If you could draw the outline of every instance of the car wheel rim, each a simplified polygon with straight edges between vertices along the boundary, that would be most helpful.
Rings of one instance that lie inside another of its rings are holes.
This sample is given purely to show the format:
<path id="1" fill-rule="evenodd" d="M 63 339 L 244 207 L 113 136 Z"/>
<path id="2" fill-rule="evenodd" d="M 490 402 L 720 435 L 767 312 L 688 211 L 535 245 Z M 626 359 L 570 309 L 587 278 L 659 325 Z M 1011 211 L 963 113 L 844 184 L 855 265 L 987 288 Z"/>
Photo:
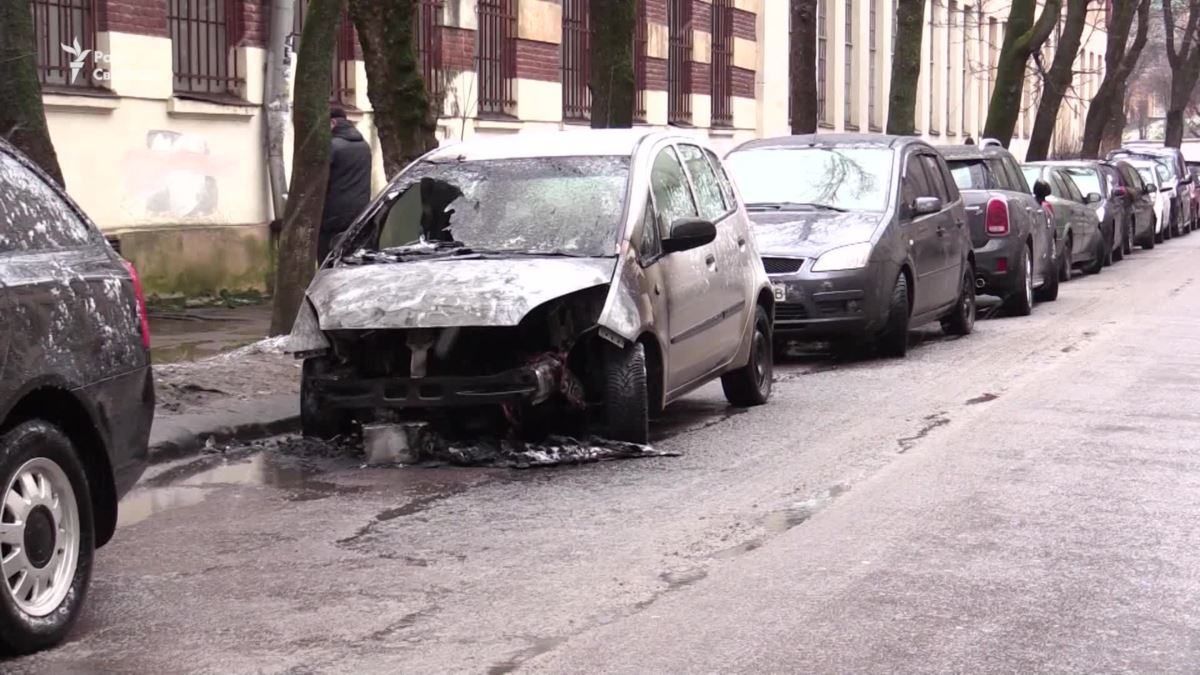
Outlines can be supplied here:
<path id="1" fill-rule="evenodd" d="M 1027 304 L 1032 304 L 1033 300 L 1032 262 L 1030 258 L 1027 254 L 1024 265 L 1025 280 L 1024 287 L 1025 297 Z"/>
<path id="2" fill-rule="evenodd" d="M 39 457 L 28 461 L 18 469 L 5 489 L 0 507 L 0 574 L 3 588 L 21 611 L 33 617 L 47 616 L 57 609 L 69 592 L 75 574 L 80 544 L 79 514 L 74 491 L 67 476 L 59 466 L 50 459 Z"/>
<path id="3" fill-rule="evenodd" d="M 754 340 L 754 364 L 756 383 L 759 391 L 763 391 L 767 385 L 768 373 L 768 368 L 767 363 L 770 356 L 770 344 L 762 330 L 756 330 Z"/>
<path id="4" fill-rule="evenodd" d="M 969 277 L 964 279 L 962 311 L 965 325 L 969 328 L 973 326 L 975 314 L 974 309 L 975 299 L 971 282 Z"/>

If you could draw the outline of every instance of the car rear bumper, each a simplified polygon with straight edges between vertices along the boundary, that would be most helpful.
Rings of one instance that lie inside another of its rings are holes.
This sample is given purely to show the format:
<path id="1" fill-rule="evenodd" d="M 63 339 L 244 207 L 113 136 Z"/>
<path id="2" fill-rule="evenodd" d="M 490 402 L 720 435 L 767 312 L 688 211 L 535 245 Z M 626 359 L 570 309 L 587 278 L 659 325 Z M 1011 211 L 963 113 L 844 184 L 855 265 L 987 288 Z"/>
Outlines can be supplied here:
<path id="1" fill-rule="evenodd" d="M 102 431 L 113 474 L 114 488 L 118 499 L 132 489 L 148 466 L 149 440 L 155 405 L 155 395 L 151 367 L 147 366 L 92 384 L 82 390 L 82 397 L 95 408 L 98 426 Z"/>
<path id="2" fill-rule="evenodd" d="M 989 239 L 984 246 L 974 248 L 975 259 L 976 287 L 978 293 L 1003 296 L 1015 291 L 1018 283 L 1020 256 L 1025 244 L 1016 237 L 998 237 Z"/>
<path id="3" fill-rule="evenodd" d="M 880 325 L 887 308 L 881 306 L 878 277 L 872 264 L 865 269 L 815 274 L 805 272 L 787 275 L 772 275 L 771 280 L 776 295 L 774 332 L 791 337 L 818 339 L 850 336 L 870 332 Z"/>

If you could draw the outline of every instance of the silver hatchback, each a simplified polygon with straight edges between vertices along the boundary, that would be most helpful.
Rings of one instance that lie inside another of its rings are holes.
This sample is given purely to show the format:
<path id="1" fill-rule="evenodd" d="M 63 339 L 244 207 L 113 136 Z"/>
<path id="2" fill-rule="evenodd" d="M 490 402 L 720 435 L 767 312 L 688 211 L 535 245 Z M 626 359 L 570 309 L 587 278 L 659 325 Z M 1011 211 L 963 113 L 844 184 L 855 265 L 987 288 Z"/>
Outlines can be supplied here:
<path id="1" fill-rule="evenodd" d="M 720 377 L 729 402 L 742 407 L 765 403 L 771 391 L 773 296 L 745 211 L 717 155 L 693 138 L 661 133 L 589 130 L 470 141 L 435 150 L 404 169 L 356 220 L 312 281 L 292 334 L 291 349 L 303 360 L 302 419 L 305 434 L 326 437 L 344 432 L 349 424 L 417 418 L 458 430 L 475 423 L 515 425 L 533 435 L 569 424 L 571 433 L 585 426 L 615 441 L 646 442 L 649 417 L 695 388 Z"/>

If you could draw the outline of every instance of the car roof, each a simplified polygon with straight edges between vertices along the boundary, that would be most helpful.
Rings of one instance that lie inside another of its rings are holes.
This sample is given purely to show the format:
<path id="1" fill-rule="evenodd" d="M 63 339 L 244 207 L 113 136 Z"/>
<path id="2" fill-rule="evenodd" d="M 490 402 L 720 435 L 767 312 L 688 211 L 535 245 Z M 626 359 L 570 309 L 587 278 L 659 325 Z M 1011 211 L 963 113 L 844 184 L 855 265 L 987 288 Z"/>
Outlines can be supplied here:
<path id="1" fill-rule="evenodd" d="M 1045 166 L 1069 168 L 1097 168 L 1102 165 L 1110 164 L 1111 163 L 1098 160 L 1045 160 L 1041 161 L 1026 162 L 1026 165 L 1033 166 Z"/>
<path id="2" fill-rule="evenodd" d="M 947 159 L 961 160 L 962 159 L 980 159 L 992 157 L 1011 155 L 1010 152 L 1001 146 L 961 145 L 947 145 L 943 146 L 937 146 L 937 150 Z"/>
<path id="3" fill-rule="evenodd" d="M 845 146 L 887 148 L 901 148 L 911 145 L 930 146 L 918 137 L 875 134 L 849 133 L 819 133 L 813 134 L 782 136 L 751 140 L 734 148 L 732 152 L 759 149 L 782 149 L 789 148 Z"/>
<path id="4" fill-rule="evenodd" d="M 526 158 L 582 156 L 632 156 L 643 141 L 654 138 L 668 138 L 697 143 L 702 146 L 708 145 L 701 139 L 649 129 L 584 129 L 560 131 L 534 131 L 494 137 L 479 137 L 443 146 L 429 153 L 423 158 L 430 161 L 467 161 Z"/>

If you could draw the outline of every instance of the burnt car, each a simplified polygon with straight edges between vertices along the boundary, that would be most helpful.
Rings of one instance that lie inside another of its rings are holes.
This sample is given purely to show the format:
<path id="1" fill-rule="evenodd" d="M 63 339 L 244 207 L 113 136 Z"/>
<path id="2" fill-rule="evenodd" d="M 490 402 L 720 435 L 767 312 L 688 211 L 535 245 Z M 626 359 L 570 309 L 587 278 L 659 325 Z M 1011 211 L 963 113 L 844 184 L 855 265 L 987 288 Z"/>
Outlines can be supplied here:
<path id="1" fill-rule="evenodd" d="M 119 498 L 135 484 L 145 468 L 154 403 L 147 317 L 139 280 L 133 267 L 119 257 L 90 220 L 49 177 L 9 145 L 0 140 L 0 316 L 0 452 L 0 653 L 27 653 L 56 644 L 66 635 L 85 602 L 96 551 L 114 535 Z"/>
<path id="2" fill-rule="evenodd" d="M 775 331 L 781 336 L 832 341 L 836 349 L 865 342 L 872 343 L 886 356 L 902 357 L 907 353 L 909 328 L 938 320 L 950 334 L 967 335 L 973 330 L 975 315 L 975 262 L 961 196 L 942 157 L 928 144 L 910 137 L 849 134 L 820 134 L 754 140 L 735 148 L 726 160 L 744 196 L 762 248 L 764 264 L 774 286 L 776 301 Z"/>
<path id="3" fill-rule="evenodd" d="M 1060 281 L 1069 281 L 1073 267 L 1082 267 L 1085 273 L 1093 274 L 1101 272 L 1108 254 L 1107 241 L 1100 227 L 1100 221 L 1092 205 L 1100 201 L 1099 195 L 1095 193 L 1084 196 L 1064 168 L 1046 163 L 1026 163 L 1021 166 L 1027 182 L 1032 186 L 1034 195 L 1046 210 L 1056 227 L 1056 240 L 1059 244 L 1058 256 Z"/>
<path id="4" fill-rule="evenodd" d="M 1005 311 L 1022 316 L 1031 314 L 1034 301 L 1052 301 L 1057 298 L 1059 285 L 1056 230 L 1048 215 L 1032 194 L 1018 163 L 1006 149 L 998 145 L 962 145 L 939 148 L 964 199 L 971 238 L 975 254 L 977 292 L 1003 297 Z"/>
<path id="5" fill-rule="evenodd" d="M 418 418 L 448 428 L 502 422 L 531 435 L 556 424 L 585 425 L 617 441 L 647 442 L 649 416 L 703 384 L 720 377 L 728 401 L 737 407 L 766 403 L 771 390 L 773 297 L 746 214 L 716 154 L 696 141 L 679 136 L 637 131 L 578 131 L 466 142 L 431 152 L 403 170 L 352 225 L 313 279 L 291 335 L 291 350 L 303 359 L 301 419 L 305 434 L 326 437 L 343 432 L 352 421 L 381 424 Z"/>

